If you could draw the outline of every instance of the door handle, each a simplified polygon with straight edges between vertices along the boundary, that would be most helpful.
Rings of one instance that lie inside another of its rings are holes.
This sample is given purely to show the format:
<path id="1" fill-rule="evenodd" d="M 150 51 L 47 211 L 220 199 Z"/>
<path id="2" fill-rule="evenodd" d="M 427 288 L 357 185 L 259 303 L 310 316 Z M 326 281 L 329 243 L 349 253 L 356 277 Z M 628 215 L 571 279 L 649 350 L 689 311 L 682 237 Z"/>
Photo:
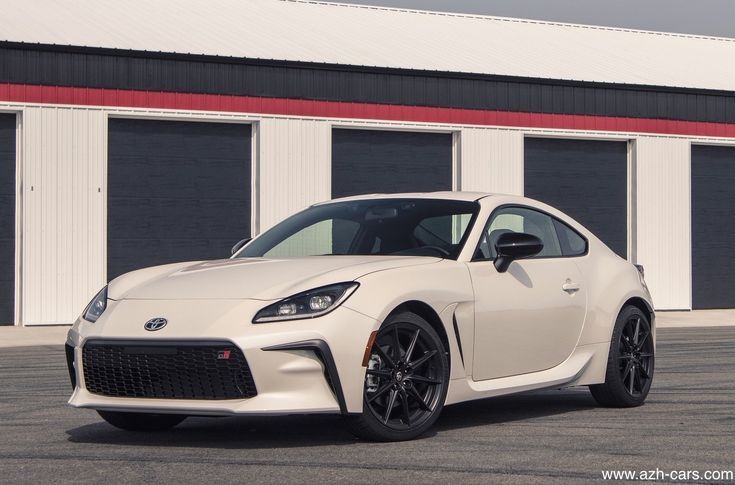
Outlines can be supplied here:
<path id="1" fill-rule="evenodd" d="M 574 283 L 568 280 L 565 284 L 562 285 L 562 287 L 563 291 L 568 292 L 566 293 L 572 294 L 580 290 L 580 286 L 578 283 Z"/>

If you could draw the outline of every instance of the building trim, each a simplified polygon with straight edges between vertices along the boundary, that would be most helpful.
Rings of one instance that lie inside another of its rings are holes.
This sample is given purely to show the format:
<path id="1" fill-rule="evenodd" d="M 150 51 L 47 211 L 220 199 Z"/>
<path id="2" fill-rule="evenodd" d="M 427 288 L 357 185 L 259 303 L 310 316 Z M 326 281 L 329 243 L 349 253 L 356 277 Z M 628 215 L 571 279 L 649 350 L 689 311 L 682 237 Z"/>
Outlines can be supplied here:
<path id="1" fill-rule="evenodd" d="M 149 91 L 283 98 L 307 100 L 557 114 L 564 114 L 735 123 L 735 92 L 728 91 L 505 76 L 287 61 L 233 58 L 84 47 L 36 45 L 0 41 L 0 83 Z"/>
<path id="2" fill-rule="evenodd" d="M 0 101 L 60 105 L 94 106 L 250 113 L 288 116 L 432 123 L 457 125 L 497 126 L 542 129 L 556 129 L 676 135 L 686 136 L 735 138 L 735 123 L 700 122 L 646 118 L 560 114 L 415 106 L 327 101 L 264 97 L 219 95 L 191 93 L 70 87 L 0 83 Z"/>

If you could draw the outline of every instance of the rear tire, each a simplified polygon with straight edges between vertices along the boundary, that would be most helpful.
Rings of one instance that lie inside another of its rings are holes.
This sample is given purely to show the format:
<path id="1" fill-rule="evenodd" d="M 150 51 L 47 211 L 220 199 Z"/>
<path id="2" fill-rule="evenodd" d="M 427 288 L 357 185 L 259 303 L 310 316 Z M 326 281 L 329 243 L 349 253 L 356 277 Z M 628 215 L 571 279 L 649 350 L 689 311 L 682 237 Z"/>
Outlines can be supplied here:
<path id="1" fill-rule="evenodd" d="M 183 415 L 167 414 L 153 414 L 145 413 L 125 412 L 103 411 L 99 410 L 98 413 L 106 422 L 120 429 L 128 431 L 144 431 L 153 432 L 166 430 L 172 428 L 182 422 L 187 416 Z"/>
<path id="2" fill-rule="evenodd" d="M 654 344 L 650 323 L 645 313 L 635 306 L 626 306 L 621 311 L 617 319 L 613 332 L 606 371 L 605 383 L 589 386 L 592 396 L 600 405 L 608 407 L 633 407 L 642 405 L 647 397 L 652 382 L 654 369 Z"/>
<path id="3" fill-rule="evenodd" d="M 427 321 L 414 313 L 402 312 L 388 317 L 379 330 L 373 345 L 364 384 L 363 413 L 347 417 L 350 430 L 358 437 L 374 441 L 401 441 L 414 439 L 428 430 L 435 423 L 443 408 L 449 383 L 449 369 L 447 351 L 437 333 Z"/>

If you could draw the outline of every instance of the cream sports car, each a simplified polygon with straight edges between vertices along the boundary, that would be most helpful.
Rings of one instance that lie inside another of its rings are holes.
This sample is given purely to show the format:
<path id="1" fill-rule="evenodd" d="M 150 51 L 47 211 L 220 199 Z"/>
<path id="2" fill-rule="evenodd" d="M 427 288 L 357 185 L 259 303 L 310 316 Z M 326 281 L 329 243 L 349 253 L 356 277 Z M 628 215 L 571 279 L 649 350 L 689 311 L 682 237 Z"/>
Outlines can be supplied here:
<path id="1" fill-rule="evenodd" d="M 190 415 L 266 415 L 340 413 L 356 435 L 373 440 L 404 440 L 419 436 L 435 422 L 445 405 L 535 389 L 587 385 L 600 405 L 625 407 L 643 404 L 651 385 L 654 367 L 654 313 L 642 269 L 620 258 L 581 225 L 554 208 L 523 197 L 475 193 L 451 192 L 360 196 L 313 205 L 251 240 L 238 242 L 230 259 L 180 263 L 138 270 L 115 279 L 95 296 L 68 334 L 66 349 L 73 390 L 71 406 L 96 409 L 107 422 L 125 430 L 157 430 L 173 427 Z"/>

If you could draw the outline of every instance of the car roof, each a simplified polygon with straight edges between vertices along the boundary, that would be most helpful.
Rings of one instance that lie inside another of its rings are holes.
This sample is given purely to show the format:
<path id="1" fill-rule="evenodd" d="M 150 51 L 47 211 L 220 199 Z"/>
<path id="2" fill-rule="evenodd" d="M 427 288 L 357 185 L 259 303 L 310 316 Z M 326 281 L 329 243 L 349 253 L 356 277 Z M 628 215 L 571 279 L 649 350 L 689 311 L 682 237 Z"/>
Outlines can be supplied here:
<path id="1" fill-rule="evenodd" d="M 437 191 L 435 192 L 396 193 L 382 193 L 364 194 L 340 198 L 322 202 L 314 205 L 320 205 L 334 202 L 382 199 L 393 199 L 403 198 L 424 199 L 452 200 L 463 201 L 477 201 L 483 198 L 498 194 L 480 192 L 458 191 Z"/>

